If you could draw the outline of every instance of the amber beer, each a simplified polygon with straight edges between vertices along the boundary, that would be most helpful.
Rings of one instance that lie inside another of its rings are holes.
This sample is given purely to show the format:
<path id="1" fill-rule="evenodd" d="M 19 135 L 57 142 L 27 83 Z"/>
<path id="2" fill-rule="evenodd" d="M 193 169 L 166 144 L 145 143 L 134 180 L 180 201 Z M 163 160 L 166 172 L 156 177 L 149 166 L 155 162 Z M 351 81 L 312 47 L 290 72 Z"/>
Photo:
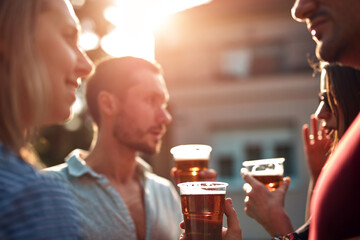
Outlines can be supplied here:
<path id="1" fill-rule="evenodd" d="M 183 212 L 186 234 L 187 239 L 194 240 L 203 240 L 207 239 L 216 240 L 221 240 L 222 238 L 221 232 L 222 228 L 222 223 L 224 210 L 224 206 L 225 194 L 212 194 L 208 195 L 181 195 L 182 212 Z"/>
<path id="2" fill-rule="evenodd" d="M 182 210 L 184 219 L 185 228 L 185 232 L 187 240 L 222 240 L 222 225 L 224 210 L 224 206 L 227 183 L 215 182 L 186 182 L 188 183 L 177 184 L 180 188 Z"/>
<path id="3" fill-rule="evenodd" d="M 173 155 L 176 169 L 177 169 L 177 174 L 179 178 L 179 182 L 184 182 L 201 181 L 199 175 L 199 171 L 208 169 L 210 153 L 212 149 L 209 145 L 193 144 L 188 144 L 186 145 L 180 145 L 172 148 L 170 151 Z"/>
<path id="4" fill-rule="evenodd" d="M 176 159 L 175 162 L 175 167 L 177 168 L 180 181 L 181 182 L 185 182 L 200 181 L 199 175 L 199 171 L 203 170 L 208 169 L 208 159 Z"/>
<path id="5" fill-rule="evenodd" d="M 247 169 L 248 173 L 258 180 L 266 185 L 269 189 L 270 190 L 274 190 L 280 186 L 282 184 L 283 180 L 283 171 L 284 173 L 283 162 L 286 160 L 283 158 L 272 158 L 270 159 L 252 160 L 243 162 L 243 166 Z"/>
<path id="6" fill-rule="evenodd" d="M 252 176 L 267 186 L 270 190 L 274 190 L 280 186 L 282 184 L 283 180 L 283 175 L 270 175 L 272 174 L 266 175 L 258 175 L 255 173 L 256 174 L 252 174 Z"/>

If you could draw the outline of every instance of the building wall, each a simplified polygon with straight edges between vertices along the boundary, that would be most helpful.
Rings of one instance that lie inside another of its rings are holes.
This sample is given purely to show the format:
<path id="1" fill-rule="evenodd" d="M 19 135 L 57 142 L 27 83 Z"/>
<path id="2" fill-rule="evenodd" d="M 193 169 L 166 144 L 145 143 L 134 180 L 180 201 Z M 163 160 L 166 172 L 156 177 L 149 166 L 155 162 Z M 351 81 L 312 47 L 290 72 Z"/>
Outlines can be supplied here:
<path id="1" fill-rule="evenodd" d="M 242 161 L 255 156 L 262 158 L 275 157 L 281 153 L 286 155 L 286 173 L 293 179 L 286 198 L 285 206 L 296 229 L 304 222 L 304 216 L 308 179 L 308 173 L 304 157 L 301 130 L 303 124 L 309 122 L 310 114 L 314 112 L 317 105 L 319 84 L 318 77 L 312 77 L 312 71 L 308 64 L 307 56 L 314 56 L 314 45 L 303 25 L 292 21 L 290 14 L 291 1 L 283 0 L 270 1 L 264 0 L 258 1 L 214 0 L 209 4 L 188 10 L 173 17 L 166 28 L 156 33 L 156 59 L 163 66 L 170 95 L 170 110 L 174 119 L 164 140 L 162 152 L 152 160 L 155 171 L 168 179 L 173 162 L 169 150 L 173 145 L 195 143 L 208 144 L 213 147 L 210 164 L 219 174 L 219 180 L 229 182 L 228 196 L 233 198 L 245 239 L 269 239 L 269 234 L 256 222 L 243 212 L 245 195 L 242 190 L 243 181 L 239 173 Z"/>

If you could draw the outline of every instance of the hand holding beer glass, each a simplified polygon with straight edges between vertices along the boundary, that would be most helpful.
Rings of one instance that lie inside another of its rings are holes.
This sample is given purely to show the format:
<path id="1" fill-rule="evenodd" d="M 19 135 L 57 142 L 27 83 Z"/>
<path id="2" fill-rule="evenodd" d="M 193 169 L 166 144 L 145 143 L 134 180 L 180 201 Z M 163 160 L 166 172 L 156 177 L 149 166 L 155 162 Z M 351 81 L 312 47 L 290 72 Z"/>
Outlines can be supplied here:
<path id="1" fill-rule="evenodd" d="M 176 174 L 175 179 L 178 183 L 186 182 L 201 181 L 208 180 L 203 178 L 199 175 L 200 171 L 208 170 L 209 160 L 210 154 L 212 150 L 211 146 L 199 144 L 188 144 L 186 145 L 181 145 L 173 147 L 170 151 L 174 157 L 175 165 L 175 170 Z"/>
<path id="2" fill-rule="evenodd" d="M 178 184 L 180 190 L 182 210 L 184 218 L 186 240 L 222 240 L 222 226 L 226 189 L 227 183 L 219 182 L 186 182 Z"/>
<path id="3" fill-rule="evenodd" d="M 284 174 L 283 162 L 286 160 L 283 158 L 272 158 L 270 159 L 266 159 L 246 161 L 243 162 L 244 169 L 240 170 L 243 172 L 244 171 L 259 181 L 266 185 L 269 190 L 272 191 L 279 187 L 283 181 L 283 172 Z"/>

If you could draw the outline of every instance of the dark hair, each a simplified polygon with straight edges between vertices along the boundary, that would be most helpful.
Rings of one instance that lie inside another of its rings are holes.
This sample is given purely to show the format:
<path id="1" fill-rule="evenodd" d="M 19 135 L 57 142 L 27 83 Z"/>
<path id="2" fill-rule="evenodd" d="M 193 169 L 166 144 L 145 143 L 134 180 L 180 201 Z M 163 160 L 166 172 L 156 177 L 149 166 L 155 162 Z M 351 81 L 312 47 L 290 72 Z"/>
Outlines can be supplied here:
<path id="1" fill-rule="evenodd" d="M 330 106 L 336 117 L 339 126 L 339 114 L 338 110 L 335 106 L 335 100 L 337 104 L 342 111 L 344 116 L 344 124 L 345 130 L 349 127 L 358 114 L 360 110 L 360 71 L 355 69 L 355 68 L 333 64 L 323 66 L 326 72 L 326 80 L 328 84 L 328 97 Z M 334 138 L 334 145 L 339 141 L 339 134 L 336 130 Z M 338 125 L 337 129 L 339 129 Z"/>
<path id="2" fill-rule="evenodd" d="M 140 70 L 146 69 L 157 74 L 163 74 L 161 66 L 157 63 L 148 61 L 144 59 L 134 57 L 126 56 L 128 57 L 112 58 L 106 59 L 101 61 L 97 66 L 93 74 L 89 79 L 87 83 L 86 92 L 86 98 L 88 109 L 95 123 L 99 126 L 100 122 L 100 118 L 97 100 L 98 94 L 102 91 L 106 91 L 116 95 L 116 96 L 120 98 L 124 96 L 128 88 L 136 83 L 133 80 L 133 74 Z"/>

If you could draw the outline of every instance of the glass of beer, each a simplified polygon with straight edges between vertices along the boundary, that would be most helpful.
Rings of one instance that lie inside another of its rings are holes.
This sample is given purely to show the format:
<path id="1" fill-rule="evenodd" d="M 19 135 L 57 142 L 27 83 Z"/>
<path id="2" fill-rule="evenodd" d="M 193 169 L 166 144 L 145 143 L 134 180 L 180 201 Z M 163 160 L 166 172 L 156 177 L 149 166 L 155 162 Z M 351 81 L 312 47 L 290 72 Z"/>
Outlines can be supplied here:
<path id="1" fill-rule="evenodd" d="M 283 180 L 283 175 L 284 171 L 283 162 L 286 160 L 283 158 L 271 158 L 269 159 L 265 159 L 246 161 L 243 162 L 243 166 L 247 169 L 248 173 L 249 174 L 267 186 L 270 191 L 274 190 L 280 186 L 282 184 Z"/>
<path id="2" fill-rule="evenodd" d="M 178 184 L 180 190 L 182 210 L 185 226 L 186 240 L 222 240 L 222 227 L 224 208 L 226 189 L 227 183 L 219 182 L 187 182 Z"/>
<path id="3" fill-rule="evenodd" d="M 198 174 L 202 170 L 208 169 L 210 153 L 211 153 L 212 149 L 209 145 L 193 144 L 188 144 L 186 145 L 181 145 L 173 147 L 170 151 L 174 158 L 176 168 L 180 183 L 185 182 L 197 181 L 201 181 Z"/>

